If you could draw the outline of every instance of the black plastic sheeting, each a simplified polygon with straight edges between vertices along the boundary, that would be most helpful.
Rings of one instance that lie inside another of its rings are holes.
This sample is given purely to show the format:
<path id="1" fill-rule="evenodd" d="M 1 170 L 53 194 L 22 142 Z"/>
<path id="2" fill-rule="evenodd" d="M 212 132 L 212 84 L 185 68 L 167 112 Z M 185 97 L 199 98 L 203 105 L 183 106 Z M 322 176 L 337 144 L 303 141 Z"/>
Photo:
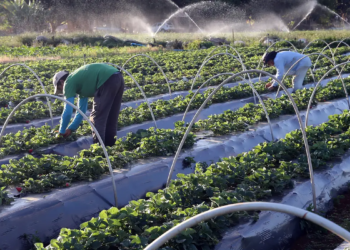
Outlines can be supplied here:
<path id="1" fill-rule="evenodd" d="M 150 103 L 154 102 L 158 100 L 168 100 L 173 99 L 178 96 L 182 96 L 184 97 L 188 95 L 190 91 L 178 91 L 171 94 L 163 94 L 148 98 L 148 99 Z M 144 102 L 143 98 L 142 100 L 138 100 L 129 102 L 123 104 L 124 107 L 130 107 L 134 108 L 138 106 Z M 248 81 L 239 81 L 231 83 L 225 85 L 223 86 L 232 88 L 230 87 L 238 86 L 239 84 L 243 84 L 249 82 L 247 78 L 246 80 Z M 218 87 L 216 86 L 211 86 L 207 87 L 203 87 L 200 91 L 199 89 L 199 93 L 204 93 L 206 90 Z M 255 83 L 259 81 L 259 78 L 252 78 L 250 82 Z M 261 77 L 261 81 L 265 81 L 269 79 L 269 77 Z M 224 75 L 224 77 L 228 78 L 231 76 L 229 75 Z M 197 90 L 195 89 L 192 91 L 194 92 Z"/>
<path id="2" fill-rule="evenodd" d="M 26 245 L 18 239 L 23 234 L 34 234 L 44 241 L 57 237 L 61 227 L 78 228 L 81 223 L 97 215 L 101 210 L 110 208 L 114 202 L 110 176 L 105 178 L 96 182 L 75 184 L 71 188 L 54 191 L 43 198 L 44 194 L 20 198 L 10 207 L 2 207 L 0 211 L 0 249 L 4 250 L 13 249 L 27 249 Z M 205 161 L 209 164 L 222 158 L 248 151 L 258 144 L 270 138 L 270 131 L 268 126 L 263 126 L 254 131 L 249 131 L 239 135 L 203 139 L 198 142 L 193 149 L 182 153 L 176 164 L 173 180 L 177 173 L 189 173 L 194 172 L 193 168 L 182 169 L 182 160 L 187 156 L 193 157 L 197 161 Z M 157 158 L 147 160 L 134 165 L 128 172 L 115 174 L 118 193 L 119 206 L 124 206 L 131 200 L 136 200 L 143 197 L 148 191 L 155 191 L 164 187 L 173 157 L 166 157 L 161 159 Z M 320 105 L 310 112 L 310 125 L 317 125 L 328 120 L 328 114 L 339 114 L 348 107 L 345 100 L 339 100 L 332 103 Z M 300 127 L 295 116 L 286 116 L 273 123 L 276 138 L 284 138 L 287 133 Z"/>
<path id="3" fill-rule="evenodd" d="M 215 250 L 245 250 L 286 249 L 296 239 L 302 234 L 302 231 L 299 218 L 282 213 L 264 211 L 259 214 L 259 220 L 255 223 L 250 223 L 242 225 L 227 232 L 221 242 L 216 246 Z M 314 179 L 316 190 L 318 210 L 326 212 L 331 208 L 330 203 L 338 194 L 341 189 L 347 186 L 350 180 L 350 156 L 348 155 L 342 159 L 341 163 L 334 166 L 330 165 L 329 169 L 321 172 L 315 173 Z M 304 182 L 299 184 L 282 199 L 282 201 L 276 200 L 271 200 L 271 202 L 279 202 L 283 204 L 289 205 L 305 209 L 312 203 L 312 190 L 310 180 Z"/>
<path id="4" fill-rule="evenodd" d="M 5 129 L 5 133 L 15 133 L 22 130 L 26 128 L 35 127 L 41 127 L 47 124 L 51 126 L 51 120 L 50 118 L 46 118 L 44 119 L 40 119 L 31 121 L 28 123 L 9 124 Z M 188 95 L 190 91 L 177 91 L 179 92 L 174 92 L 170 95 L 171 94 L 166 94 L 154 96 L 149 98 L 148 99 L 150 103 L 154 102 L 158 100 L 168 100 L 173 99 L 178 96 L 182 96 L 184 97 Z M 121 109 L 123 109 L 129 107 L 135 108 L 141 104 L 145 102 L 144 98 L 139 100 L 122 103 Z M 60 122 L 61 117 L 59 116 L 55 116 L 57 117 L 53 117 L 53 125 L 55 126 L 59 124 Z M 231 87 L 236 86 L 240 83 L 244 83 L 244 81 L 237 81 L 239 82 L 235 82 L 224 85 L 227 87 Z M 214 88 L 217 86 L 209 86 L 211 87 L 206 87 L 201 89 L 200 92 L 201 93 L 210 88 Z M 257 82 L 260 80 L 257 78 L 255 78 L 250 80 L 253 82 Z M 260 78 L 263 80 L 267 80 L 269 78 L 265 77 Z M 91 111 L 87 111 L 86 115 L 89 116 L 90 112 Z M 2 128 L 2 126 L 0 126 L 0 131 Z M 71 116 L 74 117 L 75 113 Z"/>
<path id="5" fill-rule="evenodd" d="M 46 150 L 46 153 L 53 153 L 61 155 L 73 156 L 77 154 L 81 150 L 90 148 L 90 147 L 93 142 L 92 137 L 86 136 L 78 139 L 78 140 L 71 142 L 63 143 L 56 145 L 50 146 L 50 150 Z M 208 118 L 209 115 L 220 114 L 227 110 L 236 110 L 242 107 L 248 103 L 253 103 L 255 99 L 251 97 L 244 99 L 240 100 L 236 100 L 224 103 L 214 104 L 203 110 L 199 116 L 198 116 L 197 120 L 204 119 Z M 140 124 L 136 124 L 129 126 L 123 128 L 117 132 L 118 137 L 123 137 L 127 135 L 127 133 L 136 132 L 140 129 L 147 129 L 155 126 L 153 121 L 148 121 Z M 174 123 L 182 119 L 183 113 L 157 120 L 157 127 L 165 129 L 174 129 Z M 190 122 L 195 115 L 196 111 L 195 110 L 187 113 L 185 120 L 186 122 Z M 11 132 L 17 132 L 21 128 L 19 124 L 15 126 L 9 126 L 9 131 L 6 127 L 6 131 Z M 40 127 L 44 125 L 50 120 L 41 120 L 32 124 L 36 127 Z M 14 158 L 18 158 L 18 156 L 12 156 L 5 159 L 1 159 L 0 164 L 4 164 L 8 163 L 9 159 Z M 264 96 L 273 98 L 275 94 L 271 94 Z M 59 123 L 60 118 L 55 118 L 55 122 Z"/>
<path id="6" fill-rule="evenodd" d="M 52 153 L 62 155 L 72 156 L 77 155 L 79 151 L 90 148 L 92 141 L 92 137 L 88 136 L 77 139 L 77 141 L 51 146 L 47 153 Z M 254 97 L 238 100 L 234 100 L 229 102 L 214 104 L 203 110 L 198 117 L 196 121 L 208 118 L 208 116 L 215 114 L 220 114 L 227 110 L 236 110 L 242 107 L 248 103 L 254 103 L 256 100 L 258 103 L 258 99 L 254 100 Z M 149 121 L 140 124 L 130 125 L 132 126 L 125 127 L 118 131 L 118 137 L 126 136 L 130 132 L 136 132 L 140 129 L 147 129 L 154 126 L 154 121 Z M 157 120 L 157 124 L 158 128 L 169 129 L 174 129 L 174 122 L 181 120 L 184 114 L 177 114 L 170 117 L 165 118 Z M 187 113 L 185 120 L 186 122 L 190 122 L 194 116 L 197 110 L 194 110 Z M 14 158 L 17 160 L 18 156 L 12 156 L 5 159 L 0 160 L 0 164 L 4 164 L 8 163 L 9 159 Z M 275 93 L 263 94 L 261 98 L 275 98 Z M 326 85 L 330 80 L 338 78 L 334 77 L 329 79 L 325 79 L 320 85 Z M 34 126 L 39 127 L 46 123 L 42 121 L 40 121 Z M 308 88 L 313 87 L 313 84 L 309 84 L 304 87 Z M 279 94 L 280 97 L 283 93 L 283 90 Z M 348 77 L 347 73 L 344 77 Z M 56 121 L 59 122 L 59 119 Z"/>
<path id="7" fill-rule="evenodd" d="M 350 249 L 350 243 L 346 242 L 343 242 L 342 244 L 338 246 L 335 250 L 346 250 Z"/>

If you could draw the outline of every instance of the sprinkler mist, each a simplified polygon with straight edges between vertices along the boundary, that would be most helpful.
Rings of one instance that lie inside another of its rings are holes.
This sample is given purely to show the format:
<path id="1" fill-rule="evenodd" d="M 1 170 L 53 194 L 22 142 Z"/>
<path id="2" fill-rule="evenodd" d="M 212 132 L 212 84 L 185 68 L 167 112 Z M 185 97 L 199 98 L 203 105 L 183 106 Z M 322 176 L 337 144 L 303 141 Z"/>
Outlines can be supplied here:
<path id="1" fill-rule="evenodd" d="M 177 15 L 181 13 L 186 13 L 186 11 L 191 10 L 189 9 L 195 8 L 206 3 L 207 2 L 201 2 L 193 4 L 192 4 L 185 7 L 181 9 L 181 8 L 179 9 L 168 17 L 158 28 L 156 32 L 153 35 L 154 38 L 157 34 L 163 27 L 168 21 Z M 202 33 L 203 33 L 203 31 L 197 26 Z"/>
<path id="2" fill-rule="evenodd" d="M 308 3 L 305 4 L 308 5 L 304 7 L 310 7 L 308 8 L 309 10 L 307 13 L 302 19 L 292 30 L 295 30 L 305 19 L 306 21 L 306 18 L 310 16 L 310 15 L 313 11 L 317 5 L 317 2 L 316 1 L 312 1 Z"/>
<path id="3" fill-rule="evenodd" d="M 193 19 L 189 16 L 187 12 L 184 12 L 184 13 L 190 20 L 198 29 L 201 33 L 205 33 L 203 31 Z M 174 6 L 179 10 L 181 9 L 178 5 L 171 0 L 165 0 L 168 2 L 172 5 Z"/>

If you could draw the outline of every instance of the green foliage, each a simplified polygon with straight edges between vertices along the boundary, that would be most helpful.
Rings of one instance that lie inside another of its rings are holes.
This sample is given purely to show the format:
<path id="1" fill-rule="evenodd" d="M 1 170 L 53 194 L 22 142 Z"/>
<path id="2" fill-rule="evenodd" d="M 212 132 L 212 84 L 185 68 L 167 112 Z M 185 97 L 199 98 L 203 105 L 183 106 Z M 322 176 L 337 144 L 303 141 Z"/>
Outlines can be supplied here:
<path id="1" fill-rule="evenodd" d="M 14 199 L 9 197 L 8 194 L 5 189 L 6 188 L 5 186 L 1 186 L 1 183 L 0 185 L 0 206 L 3 205 L 9 205 Z"/>
<path id="2" fill-rule="evenodd" d="M 41 155 L 41 157 L 37 158 L 29 154 L 18 160 L 11 160 L 9 164 L 2 165 L 0 169 L 0 188 L 6 185 L 17 185 L 23 188 L 22 193 L 41 193 L 46 192 L 56 187 L 69 187 L 70 183 L 84 180 L 87 181 L 92 181 L 101 177 L 104 173 L 108 172 L 108 168 L 102 148 L 97 144 L 93 144 L 90 149 L 81 151 L 79 156 L 71 157 L 55 155 Z M 155 156 L 167 156 L 175 154 L 184 133 L 183 129 L 170 130 L 149 128 L 151 129 L 138 131 L 136 134 L 130 133 L 124 138 L 119 138 L 114 146 L 107 148 L 111 163 L 114 168 L 123 168 L 133 160 Z M 55 139 L 54 142 L 48 140 L 56 137 L 51 137 L 44 134 L 32 137 L 30 140 L 20 143 L 32 131 L 28 130 L 22 135 L 19 131 L 13 141 L 4 140 L 5 143 L 14 145 L 10 149 L 17 151 L 30 147 L 35 149 L 44 143 L 58 143 L 61 138 Z M 184 144 L 184 149 L 192 147 L 194 143 L 195 134 L 190 133 Z M 50 132 L 49 126 L 43 126 L 42 131 Z"/>
<path id="3" fill-rule="evenodd" d="M 103 210 L 99 216 L 81 224 L 80 230 L 62 228 L 58 239 L 51 242 L 47 249 L 78 249 L 82 247 L 91 249 L 100 248 L 113 248 L 142 249 L 159 236 L 174 226 L 193 216 L 216 207 L 243 202 L 266 199 L 274 194 L 281 194 L 285 189 L 293 187 L 292 178 L 301 177 L 308 175 L 308 167 L 303 165 L 303 158 L 305 151 L 301 142 L 301 133 L 299 129 L 286 135 L 286 138 L 278 141 L 260 144 L 248 152 L 233 157 L 225 158 L 203 170 L 202 164 L 197 164 L 195 173 L 187 175 L 178 173 L 178 178 L 170 183 L 169 187 L 156 193 L 147 193 L 148 199 L 132 201 L 126 206 L 120 209 L 113 207 L 108 210 Z M 311 126 L 307 127 L 313 162 L 321 156 L 329 154 L 333 157 L 344 153 L 350 146 L 350 112 L 345 110 L 343 114 L 331 116 L 330 121 L 316 127 Z M 222 232 L 233 226 L 238 224 L 240 219 L 250 217 L 254 220 L 257 218 L 255 214 L 251 215 L 243 212 L 222 216 L 203 222 L 192 228 L 186 230 L 173 239 L 167 242 L 164 249 L 212 249 L 222 236 Z M 321 165 L 314 166 L 315 170 L 325 166 L 325 162 Z M 42 245 L 38 245 L 37 249 L 44 249 Z M 292 163 L 293 159 L 298 159 L 297 163 Z M 339 123 L 345 126 L 339 127 Z"/>

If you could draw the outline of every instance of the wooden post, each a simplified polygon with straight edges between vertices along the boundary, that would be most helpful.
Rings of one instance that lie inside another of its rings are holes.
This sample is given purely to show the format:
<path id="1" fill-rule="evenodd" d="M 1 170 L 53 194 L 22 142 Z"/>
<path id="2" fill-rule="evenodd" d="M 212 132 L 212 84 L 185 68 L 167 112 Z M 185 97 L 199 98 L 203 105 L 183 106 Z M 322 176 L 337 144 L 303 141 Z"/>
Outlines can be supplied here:
<path id="1" fill-rule="evenodd" d="M 234 45 L 235 40 L 234 33 L 234 29 L 232 29 L 232 41 Z"/>
<path id="2" fill-rule="evenodd" d="M 267 34 L 267 47 L 269 47 L 269 34 Z"/>

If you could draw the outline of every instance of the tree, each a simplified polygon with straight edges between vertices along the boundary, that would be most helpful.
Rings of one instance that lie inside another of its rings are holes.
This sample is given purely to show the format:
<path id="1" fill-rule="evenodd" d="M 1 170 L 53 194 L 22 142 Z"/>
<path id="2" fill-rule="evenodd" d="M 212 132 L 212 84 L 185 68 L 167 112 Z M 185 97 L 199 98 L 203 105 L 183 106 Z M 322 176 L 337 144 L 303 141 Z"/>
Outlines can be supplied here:
<path id="1" fill-rule="evenodd" d="M 43 7 L 39 1 L 35 0 L 30 0 L 27 2 L 23 0 L 3 0 L 0 5 L 0 16 L 6 20 L 6 25 L 12 28 L 15 33 L 21 33 L 25 31 L 37 31 L 41 28 L 45 26 L 46 21 L 45 20 L 46 15 Z"/>

